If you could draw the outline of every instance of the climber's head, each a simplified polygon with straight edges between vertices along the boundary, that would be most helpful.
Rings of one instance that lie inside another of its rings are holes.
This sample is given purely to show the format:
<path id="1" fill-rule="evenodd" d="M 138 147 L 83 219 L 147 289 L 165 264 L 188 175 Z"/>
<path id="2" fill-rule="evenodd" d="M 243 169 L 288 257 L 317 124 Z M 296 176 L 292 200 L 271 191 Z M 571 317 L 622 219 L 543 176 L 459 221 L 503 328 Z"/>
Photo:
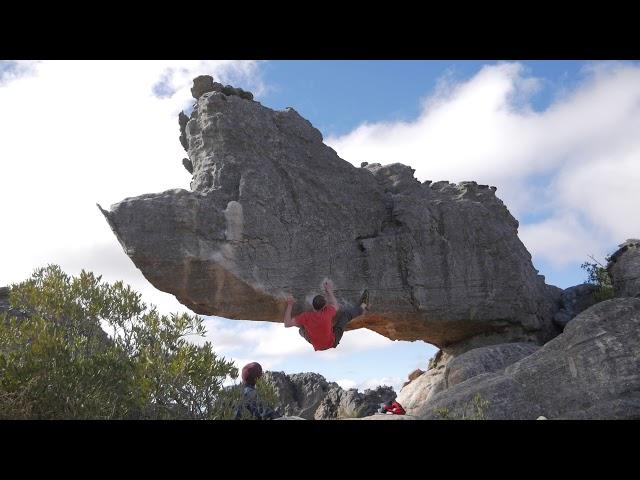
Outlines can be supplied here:
<path id="1" fill-rule="evenodd" d="M 326 304 L 326 300 L 324 296 L 320 295 L 316 295 L 318 296 L 315 296 L 312 302 L 312 303 L 314 310 L 318 311 L 322 309 Z"/>
<path id="2" fill-rule="evenodd" d="M 242 381 L 247 385 L 255 387 L 257 379 L 261 377 L 263 373 L 262 368 L 260 364 L 256 362 L 251 362 L 243 367 L 241 375 Z"/>

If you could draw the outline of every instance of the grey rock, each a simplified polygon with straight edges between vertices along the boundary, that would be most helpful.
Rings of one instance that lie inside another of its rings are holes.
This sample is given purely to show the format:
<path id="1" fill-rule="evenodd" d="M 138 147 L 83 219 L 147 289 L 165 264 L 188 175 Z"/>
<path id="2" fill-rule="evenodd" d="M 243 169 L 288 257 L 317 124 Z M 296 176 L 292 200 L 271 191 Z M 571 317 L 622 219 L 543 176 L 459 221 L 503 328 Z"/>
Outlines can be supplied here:
<path id="1" fill-rule="evenodd" d="M 532 343 L 509 343 L 507 344 L 494 345 L 473 349 L 451 359 L 447 364 L 445 368 L 442 380 L 443 384 L 441 390 L 450 388 L 471 378 L 484 373 L 496 372 L 532 354 L 541 347 Z"/>
<path id="2" fill-rule="evenodd" d="M 598 299 L 593 295 L 599 290 L 595 284 L 583 284 L 567 288 L 562 292 L 560 300 L 560 310 L 554 314 L 553 321 L 560 329 L 564 329 L 567 323 L 580 313 L 596 303 Z"/>
<path id="3" fill-rule="evenodd" d="M 198 100 L 204 93 L 210 92 L 214 90 L 214 85 L 213 78 L 208 75 L 202 75 L 197 77 L 193 81 L 193 87 L 191 88 L 191 92 L 194 99 Z"/>
<path id="4" fill-rule="evenodd" d="M 193 166 L 192 191 L 179 189 L 124 199 L 103 213 L 127 255 L 156 288 L 172 294 L 195 313 L 236 319 L 281 322 L 285 306 L 284 295 L 290 292 L 297 300 L 293 315 L 305 310 L 326 276 L 335 281 L 337 298 L 342 305 L 352 305 L 361 290 L 368 287 L 374 307 L 370 314 L 355 319 L 347 329 L 368 328 L 391 339 L 423 340 L 448 350 L 465 344 L 455 352 L 481 345 L 467 342 L 480 335 L 486 344 L 525 341 L 543 343 L 560 332 L 552 322 L 561 290 L 546 285 L 533 267 L 530 254 L 517 236 L 518 224 L 492 189 L 480 188 L 475 182 L 422 184 L 413 177 L 413 169 L 398 163 L 389 165 L 370 164 L 362 168 L 353 167 L 322 142 L 322 134 L 294 110 L 275 111 L 236 95 L 227 95 L 218 84 L 199 79 L 198 100 L 185 128 L 189 159 Z"/>
<path id="5" fill-rule="evenodd" d="M 389 386 L 380 386 L 375 389 L 366 389 L 361 397 L 364 404 L 367 405 L 367 409 L 363 411 L 364 415 L 368 415 L 374 413 L 380 406 L 380 404 L 396 399 L 397 395 L 393 388 Z"/>
<path id="6" fill-rule="evenodd" d="M 314 414 L 314 419 L 326 419 L 337 418 L 340 414 L 340 405 L 344 391 L 339 387 L 334 387 L 328 391 Z"/>
<path id="7" fill-rule="evenodd" d="M 476 375 L 434 395 L 413 413 L 424 419 L 438 419 L 445 414 L 451 418 L 472 417 L 477 400 L 487 403 L 481 416 L 488 419 L 535 419 L 541 416 L 556 419 L 640 419 L 640 298 L 618 298 L 598 303 L 582 312 L 567 325 L 564 332 L 533 353 L 497 372 Z"/>
<path id="8" fill-rule="evenodd" d="M 324 398 L 316 412 L 314 418 L 319 420 L 324 419 L 335 419 L 360 418 L 374 414 L 379 409 L 381 404 L 396 398 L 396 393 L 391 387 L 385 386 L 381 386 L 374 390 L 367 389 L 362 394 L 356 389 L 350 389 L 346 391 L 339 387 L 331 389 Z"/>
<path id="9" fill-rule="evenodd" d="M 446 363 L 451 357 L 442 350 L 438 350 L 430 360 L 429 358 L 427 370 L 430 370 Z"/>
<path id="10" fill-rule="evenodd" d="M 180 134 L 179 140 L 186 152 L 189 148 L 185 129 L 187 124 L 189 120 L 189 117 L 181 111 L 179 114 L 179 118 Z"/>
<path id="11" fill-rule="evenodd" d="M 629 239 L 620 245 L 618 250 L 611 256 L 610 261 L 607 267 L 613 283 L 614 293 L 615 297 L 640 297 L 640 240 L 636 239 Z"/>
<path id="12" fill-rule="evenodd" d="M 434 387 L 441 388 L 442 384 L 442 379 L 444 372 L 444 367 L 428 370 L 422 375 L 403 387 L 400 391 L 396 400 L 403 406 L 406 411 L 410 413 L 426 405 L 436 390 Z"/>
<path id="13" fill-rule="evenodd" d="M 264 379 L 275 387 L 278 399 L 278 403 L 277 408 L 286 416 L 298 416 L 307 419 L 313 419 L 316 411 L 327 394 L 330 389 L 338 387 L 337 383 L 330 383 L 322 376 L 316 373 L 300 373 L 288 375 L 283 372 L 270 372 L 265 372 Z"/>
<path id="14" fill-rule="evenodd" d="M 361 393 L 354 389 L 344 390 L 334 382 L 327 382 L 323 376 L 315 373 L 300 373 L 288 375 L 283 372 L 275 372 L 267 371 L 264 376 L 265 380 L 275 388 L 278 399 L 277 409 L 286 416 L 295 416 L 307 419 L 326 419 L 357 418 L 373 414 L 381 404 L 396 397 L 394 390 L 390 387 L 382 386 L 373 390 L 368 389 Z"/>
<path id="15" fill-rule="evenodd" d="M 420 369 L 416 369 L 410 373 L 408 377 L 408 381 L 403 384 L 403 388 L 404 387 L 423 374 L 426 372 Z"/>
<path id="16" fill-rule="evenodd" d="M 204 95 L 211 92 L 218 92 L 228 96 L 236 96 L 246 100 L 253 100 L 253 94 L 242 89 L 234 87 L 230 85 L 223 85 L 217 82 L 214 82 L 212 77 L 208 75 L 204 75 L 195 78 L 193 81 L 193 86 L 191 90 L 192 96 L 197 100 Z"/>
<path id="17" fill-rule="evenodd" d="M 246 100 L 253 100 L 253 94 L 249 92 L 243 90 L 239 88 L 233 87 L 229 85 L 222 86 L 218 83 L 220 90 L 219 91 L 226 95 L 235 95 Z"/>
<path id="18" fill-rule="evenodd" d="M 408 413 L 420 408 L 427 403 L 433 394 L 441 390 L 444 385 L 443 379 L 447 365 L 454 357 L 440 349 L 428 363 L 428 368 L 426 372 L 401 388 L 396 400 L 401 404 Z"/>
<path id="19" fill-rule="evenodd" d="M 411 388 L 405 388 L 410 382 L 402 388 L 398 398 L 399 403 L 410 413 L 421 408 L 428 403 L 433 396 L 469 379 L 481 374 L 499 371 L 538 350 L 541 347 L 533 343 L 508 343 L 471 349 L 457 356 L 440 357 L 426 373 L 418 376 L 414 379 L 415 385 Z"/>
<path id="20" fill-rule="evenodd" d="M 246 100 L 253 100 L 253 94 L 242 89 L 234 87 L 230 85 L 223 85 L 220 83 L 214 82 L 212 76 L 201 76 L 194 79 L 194 85 L 192 89 L 192 94 L 197 100 L 203 95 L 210 92 L 218 92 L 223 94 L 226 96 L 237 96 Z"/>
<path id="21" fill-rule="evenodd" d="M 193 166 L 191 162 L 188 158 L 183 158 L 182 163 L 186 170 L 191 174 L 193 174 Z"/>

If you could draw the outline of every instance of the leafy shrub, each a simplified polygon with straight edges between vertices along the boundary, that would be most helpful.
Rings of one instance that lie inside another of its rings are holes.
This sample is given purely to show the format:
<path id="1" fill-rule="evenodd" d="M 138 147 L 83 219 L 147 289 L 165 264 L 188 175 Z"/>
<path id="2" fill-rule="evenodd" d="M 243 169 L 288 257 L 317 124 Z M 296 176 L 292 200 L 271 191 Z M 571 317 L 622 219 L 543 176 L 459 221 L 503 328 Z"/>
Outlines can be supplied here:
<path id="1" fill-rule="evenodd" d="M 28 313 L 27 318 L 18 318 L 6 312 L 0 315 L 0 418 L 11 419 L 218 419 L 233 418 L 228 409 L 221 407 L 233 401 L 233 389 L 223 387 L 224 380 L 238 378 L 238 370 L 233 363 L 215 354 L 209 341 L 199 346 L 187 340 L 189 336 L 202 337 L 206 334 L 202 318 L 188 314 L 160 315 L 156 309 L 141 302 L 141 295 L 121 282 L 110 284 L 101 282 L 101 277 L 83 270 L 79 277 L 71 277 L 54 264 L 35 271 L 30 279 L 11 286 L 10 301 L 12 308 Z M 270 393 L 263 388 L 263 393 L 267 399 Z"/>

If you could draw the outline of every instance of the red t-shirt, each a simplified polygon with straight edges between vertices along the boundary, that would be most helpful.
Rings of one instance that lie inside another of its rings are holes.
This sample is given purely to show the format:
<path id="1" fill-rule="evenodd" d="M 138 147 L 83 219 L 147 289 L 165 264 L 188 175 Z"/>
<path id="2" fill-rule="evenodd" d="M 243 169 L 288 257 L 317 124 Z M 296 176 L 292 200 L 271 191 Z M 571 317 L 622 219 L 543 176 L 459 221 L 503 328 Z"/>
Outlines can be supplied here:
<path id="1" fill-rule="evenodd" d="M 406 412 L 402 406 L 398 403 L 395 401 L 393 401 L 392 405 L 389 407 L 385 405 L 385 410 L 394 414 L 403 415 L 407 414 L 406 413 Z"/>
<path id="2" fill-rule="evenodd" d="M 335 340 L 332 321 L 336 313 L 336 309 L 330 305 L 326 305 L 319 311 L 310 311 L 304 312 L 294 318 L 296 325 L 304 327 L 307 335 L 313 346 L 315 351 L 325 350 L 333 347 Z"/>

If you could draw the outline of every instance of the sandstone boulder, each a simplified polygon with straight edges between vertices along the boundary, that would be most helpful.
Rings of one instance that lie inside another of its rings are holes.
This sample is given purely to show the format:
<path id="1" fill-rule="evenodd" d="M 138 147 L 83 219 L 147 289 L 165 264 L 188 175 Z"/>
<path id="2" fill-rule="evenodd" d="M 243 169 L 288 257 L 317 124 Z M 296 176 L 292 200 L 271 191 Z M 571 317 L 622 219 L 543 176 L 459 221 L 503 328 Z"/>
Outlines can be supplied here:
<path id="1" fill-rule="evenodd" d="M 352 305 L 363 288 L 369 289 L 374 307 L 369 314 L 354 320 L 348 328 L 368 328 L 391 339 L 424 340 L 445 349 L 481 335 L 487 344 L 520 341 L 545 342 L 559 332 L 552 319 L 561 290 L 546 285 L 531 263 L 531 256 L 517 236 L 518 224 L 491 187 L 473 182 L 418 182 L 408 166 L 371 164 L 359 169 L 340 158 L 335 151 L 322 142 L 322 134 L 292 108 L 276 112 L 242 94 L 201 78 L 194 86 L 195 107 L 184 127 L 193 176 L 190 190 L 177 189 L 126 199 L 102 211 L 127 255 L 155 287 L 171 294 L 196 313 L 233 319 L 281 321 L 287 292 L 298 298 L 294 315 L 306 308 L 326 276 L 333 279 L 340 304 Z"/>
<path id="2" fill-rule="evenodd" d="M 480 413 L 480 417 L 490 419 L 535 419 L 542 416 L 552 419 L 640 419 L 640 298 L 618 298 L 599 303 L 582 312 L 567 325 L 563 333 L 529 355 L 500 371 L 476 375 L 434 395 L 413 413 L 425 419 L 468 417 Z"/>

